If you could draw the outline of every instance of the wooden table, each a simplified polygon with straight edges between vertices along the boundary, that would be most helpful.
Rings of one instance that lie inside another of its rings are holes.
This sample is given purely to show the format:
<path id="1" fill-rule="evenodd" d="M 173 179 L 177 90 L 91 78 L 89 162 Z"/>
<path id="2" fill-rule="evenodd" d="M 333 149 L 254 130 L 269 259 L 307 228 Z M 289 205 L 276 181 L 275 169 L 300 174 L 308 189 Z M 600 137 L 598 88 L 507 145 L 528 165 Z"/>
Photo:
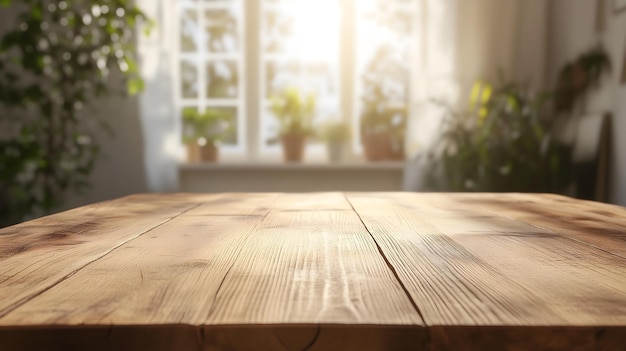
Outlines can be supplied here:
<path id="1" fill-rule="evenodd" d="M 626 208 L 550 195 L 512 194 L 326 193 L 295 194 L 251 194 L 155 194 L 137 195 L 84 207 L 0 230 L 0 349 L 95 350 L 603 350 L 626 350 Z"/>

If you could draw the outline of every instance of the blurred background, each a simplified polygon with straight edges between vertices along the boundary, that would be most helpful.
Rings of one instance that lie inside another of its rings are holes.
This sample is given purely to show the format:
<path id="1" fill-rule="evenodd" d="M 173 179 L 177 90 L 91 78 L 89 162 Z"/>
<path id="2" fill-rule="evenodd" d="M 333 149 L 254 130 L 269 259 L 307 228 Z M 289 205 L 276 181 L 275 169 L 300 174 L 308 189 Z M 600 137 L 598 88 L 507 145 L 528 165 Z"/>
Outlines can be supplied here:
<path id="1" fill-rule="evenodd" d="M 133 0 L 52 1 L 2 0 L 0 11 L 0 217 L 3 225 L 68 208 L 140 192 L 297 191 L 489 191 L 552 192 L 626 206 L 626 141 L 618 136 L 626 127 L 626 0 Z"/>

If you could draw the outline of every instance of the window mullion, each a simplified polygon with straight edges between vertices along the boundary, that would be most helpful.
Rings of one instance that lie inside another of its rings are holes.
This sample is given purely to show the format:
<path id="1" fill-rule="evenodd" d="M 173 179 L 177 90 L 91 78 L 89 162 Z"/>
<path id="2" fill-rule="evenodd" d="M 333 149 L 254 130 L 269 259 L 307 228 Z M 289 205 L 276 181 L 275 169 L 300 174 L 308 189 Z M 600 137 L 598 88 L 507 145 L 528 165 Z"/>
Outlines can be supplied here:
<path id="1" fill-rule="evenodd" d="M 353 131 L 353 139 L 356 145 L 360 145 L 359 140 L 360 140 L 357 129 L 358 125 L 358 117 L 356 113 L 356 102 L 355 89 L 356 83 L 355 79 L 356 65 L 356 11 L 355 0 L 340 0 L 342 8 L 340 22 L 340 39 L 339 62 L 340 108 L 342 119 L 352 127 Z M 355 147 L 353 147 L 351 152 L 355 153 Z"/>
<path id="2" fill-rule="evenodd" d="M 260 81 L 261 63 L 260 59 L 261 55 L 261 6 L 261 0 L 246 0 L 244 8 L 245 28 L 246 55 L 244 55 L 244 61 L 246 77 L 245 78 L 245 108 L 246 114 L 245 118 L 246 126 L 245 130 L 247 155 L 249 159 L 255 160 L 259 158 L 260 140 L 261 110 Z"/>

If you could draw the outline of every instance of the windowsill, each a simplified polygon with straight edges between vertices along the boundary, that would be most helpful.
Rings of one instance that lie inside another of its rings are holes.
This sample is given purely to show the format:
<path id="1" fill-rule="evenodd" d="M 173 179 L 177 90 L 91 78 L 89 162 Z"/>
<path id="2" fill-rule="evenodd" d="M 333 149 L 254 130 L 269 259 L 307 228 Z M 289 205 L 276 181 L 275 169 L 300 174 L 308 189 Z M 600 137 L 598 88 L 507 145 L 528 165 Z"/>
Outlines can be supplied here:
<path id="1" fill-rule="evenodd" d="M 327 170 L 331 171 L 346 170 L 352 170 L 357 171 L 361 170 L 374 171 L 379 170 L 384 171 L 404 169 L 405 161 L 378 161 L 374 162 L 358 161 L 343 162 L 339 163 L 318 162 L 287 163 L 280 161 L 273 162 L 269 161 L 241 162 L 215 162 L 193 163 L 183 163 L 179 164 L 179 169 L 188 171 L 199 170 L 222 170 L 227 171 L 240 170 L 244 171 L 257 170 L 275 170 L 298 171 L 320 171 Z"/>
<path id="2" fill-rule="evenodd" d="M 228 160 L 214 163 L 184 163 L 179 165 L 179 187 L 181 191 L 188 192 L 300 192 L 323 191 L 401 191 L 403 185 L 404 161 L 395 161 L 368 162 L 356 160 L 339 163 L 330 163 L 326 161 L 307 160 L 302 163 L 286 163 L 278 160 L 272 161 L 267 160 L 250 162 Z"/>

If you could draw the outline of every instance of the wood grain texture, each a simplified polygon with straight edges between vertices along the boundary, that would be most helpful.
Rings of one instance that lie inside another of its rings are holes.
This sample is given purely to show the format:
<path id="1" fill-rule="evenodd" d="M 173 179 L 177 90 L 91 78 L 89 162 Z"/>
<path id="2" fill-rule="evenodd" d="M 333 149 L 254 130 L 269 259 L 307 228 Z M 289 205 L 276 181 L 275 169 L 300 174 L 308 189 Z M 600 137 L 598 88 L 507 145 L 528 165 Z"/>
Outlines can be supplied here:
<path id="1" fill-rule="evenodd" d="M 151 334 L 152 326 L 187 325 L 200 328 L 202 337 L 199 343 L 201 349 L 325 349 L 325 344 L 337 349 L 384 350 L 393 343 L 412 348 L 426 340 L 423 322 L 378 251 L 375 243 L 343 196 L 337 193 L 300 195 L 252 194 L 232 194 L 207 201 L 111 252 L 28 302 L 0 318 L 0 327 L 63 326 L 71 335 L 79 326 L 147 326 L 141 333 Z M 184 329 L 171 336 L 183 345 L 191 344 L 189 331 Z M 383 324 L 383 331 L 365 332 L 361 328 Z M 259 335 L 251 325 L 267 326 Z M 352 324 L 361 326 L 357 329 L 334 327 Z M 318 326 L 327 331 L 320 340 Z M 63 338 L 64 333 L 57 333 L 55 337 Z"/>
<path id="2" fill-rule="evenodd" d="M 92 205 L 41 218 L 6 228 L 0 229 L 0 309 L 0 317 L 78 271 L 86 265 L 108 254 L 111 250 L 168 221 L 206 199 L 218 198 L 218 195 L 182 195 L 162 196 L 156 195 L 138 195 Z"/>
<path id="3" fill-rule="evenodd" d="M 85 207 L 0 230 L 0 349 L 242 350 L 623 350 L 626 343 L 626 209 L 553 195 L 523 194 L 312 193 L 308 194 L 252 193 L 207 195 L 175 194 L 139 195 Z"/>
<path id="4" fill-rule="evenodd" d="M 522 196 L 512 195 L 415 194 L 350 194 L 349 200 L 361 217 L 420 309 L 428 326 L 432 348 L 462 350 L 491 349 L 496 341 L 513 349 L 579 349 L 583 350 L 606 349 L 619 350 L 626 336 L 626 260 L 611 253 L 534 224 L 516 220 L 498 213 L 515 207 Z M 501 210 L 488 211 L 477 205 L 485 198 L 498 199 Z M 546 207 L 543 218 L 550 218 L 555 215 Z M 532 198 L 543 198 L 539 195 L 527 195 Z"/>
<path id="5" fill-rule="evenodd" d="M 512 194 L 496 196 L 476 196 L 476 194 L 467 194 L 458 200 L 513 219 L 538 226 L 599 248 L 626 259 L 626 209 L 622 207 L 608 204 L 580 200 L 552 194 Z"/>

